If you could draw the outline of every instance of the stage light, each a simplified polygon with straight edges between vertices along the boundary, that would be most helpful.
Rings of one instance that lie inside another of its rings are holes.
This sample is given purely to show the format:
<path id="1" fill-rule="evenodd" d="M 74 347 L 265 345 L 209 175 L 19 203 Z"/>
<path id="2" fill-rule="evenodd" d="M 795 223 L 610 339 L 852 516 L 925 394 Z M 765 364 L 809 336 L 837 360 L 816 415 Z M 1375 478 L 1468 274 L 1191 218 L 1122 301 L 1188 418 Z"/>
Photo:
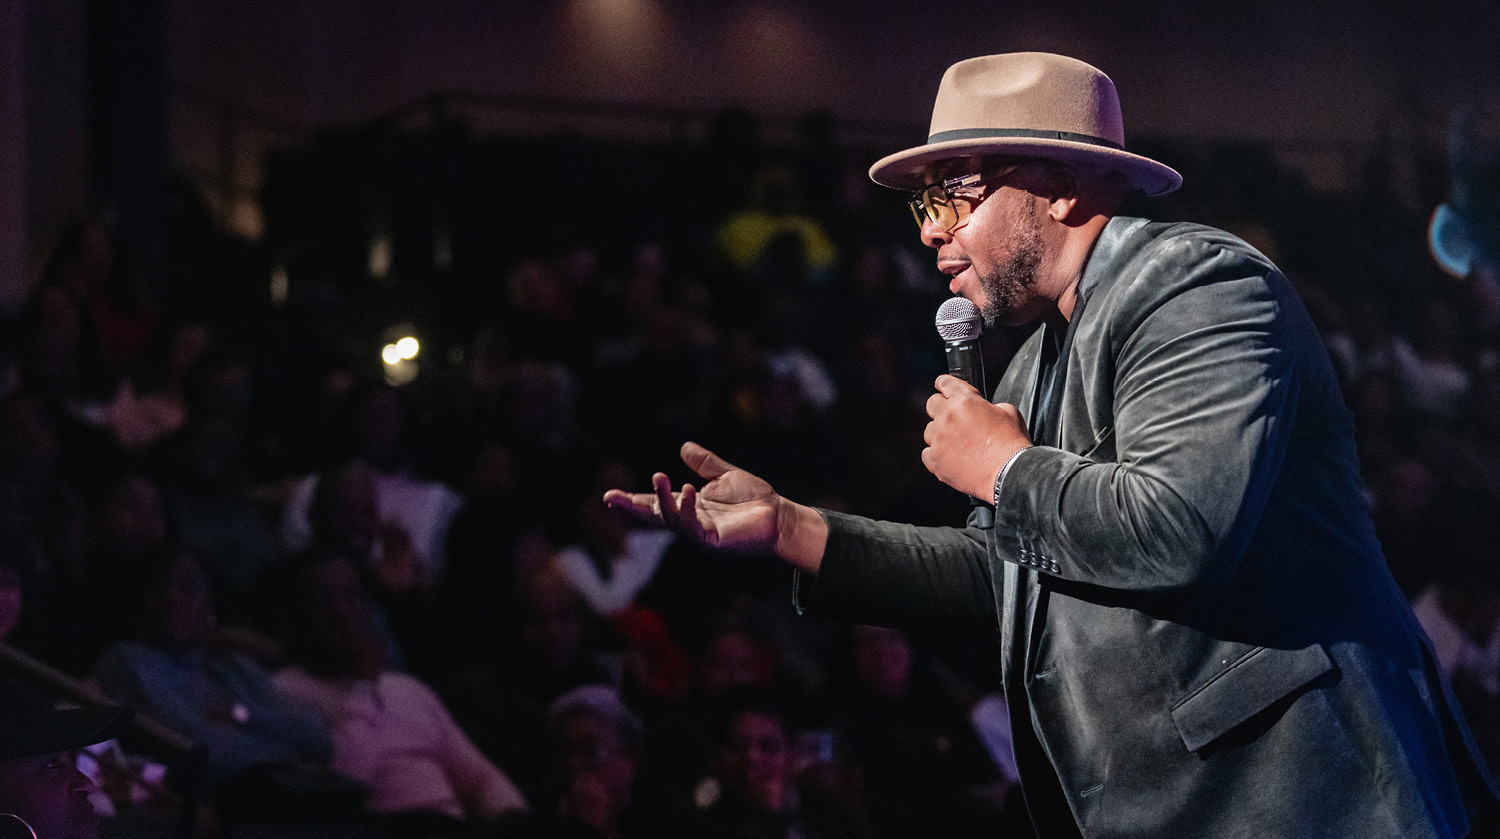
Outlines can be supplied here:
<path id="1" fill-rule="evenodd" d="M 393 325 L 384 330 L 383 337 L 384 343 L 380 350 L 385 379 L 390 385 L 398 387 L 414 382 L 420 373 L 420 365 L 417 359 L 422 349 L 420 341 L 414 334 L 416 330 L 415 325 L 408 320 Z"/>

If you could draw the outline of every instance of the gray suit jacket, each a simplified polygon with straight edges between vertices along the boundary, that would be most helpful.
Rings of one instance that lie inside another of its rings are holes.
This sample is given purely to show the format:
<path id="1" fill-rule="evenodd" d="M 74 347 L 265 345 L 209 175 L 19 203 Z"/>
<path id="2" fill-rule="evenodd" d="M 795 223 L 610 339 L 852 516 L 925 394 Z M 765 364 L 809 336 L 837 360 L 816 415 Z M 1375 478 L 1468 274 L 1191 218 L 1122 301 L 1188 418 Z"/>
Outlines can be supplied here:
<path id="1" fill-rule="evenodd" d="M 1048 763 L 1083 836 L 1165 839 L 1255 837 L 1460 837 L 1468 832 L 1469 808 L 1493 790 L 1410 609 L 1387 572 L 1363 497 L 1349 414 L 1319 336 L 1287 280 L 1258 252 L 1221 230 L 1122 217 L 1112 219 L 1097 242 L 1080 285 L 1083 308 L 1073 317 L 1062 395 L 1054 402 L 1058 447 L 1037 446 L 1018 455 L 1008 473 L 991 528 L 920 528 L 825 512 L 831 535 L 817 579 L 799 580 L 796 600 L 812 614 L 886 625 L 942 618 L 999 631 L 1006 687 L 1019 735 L 1034 732 L 1037 761 L 1020 754 L 1023 788 L 1051 781 Z M 1041 329 L 1012 360 L 994 394 L 1034 418 Z"/>

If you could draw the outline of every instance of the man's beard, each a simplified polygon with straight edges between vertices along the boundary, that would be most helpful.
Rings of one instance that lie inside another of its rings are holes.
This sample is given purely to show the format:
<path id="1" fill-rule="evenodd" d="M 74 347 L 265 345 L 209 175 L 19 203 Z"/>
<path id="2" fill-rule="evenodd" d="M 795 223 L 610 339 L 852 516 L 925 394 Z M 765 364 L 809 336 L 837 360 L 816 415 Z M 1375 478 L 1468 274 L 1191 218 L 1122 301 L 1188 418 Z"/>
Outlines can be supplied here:
<path id="1" fill-rule="evenodd" d="M 1043 248 L 1039 225 L 1034 212 L 1018 221 L 1012 252 L 1009 258 L 994 269 L 979 278 L 986 300 L 981 312 L 986 328 L 992 328 L 998 323 L 1004 323 L 1020 306 L 1036 296 L 1037 270 L 1041 261 Z"/>

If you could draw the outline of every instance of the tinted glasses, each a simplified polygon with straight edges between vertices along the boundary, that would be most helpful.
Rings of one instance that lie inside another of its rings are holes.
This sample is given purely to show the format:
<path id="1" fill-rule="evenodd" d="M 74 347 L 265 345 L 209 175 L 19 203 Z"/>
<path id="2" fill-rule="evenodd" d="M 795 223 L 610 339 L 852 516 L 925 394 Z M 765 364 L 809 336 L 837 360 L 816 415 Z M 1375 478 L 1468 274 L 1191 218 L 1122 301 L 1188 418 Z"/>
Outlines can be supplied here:
<path id="1" fill-rule="evenodd" d="M 975 173 L 945 180 L 914 193 L 909 203 L 913 215 L 919 226 L 930 220 L 936 225 L 951 233 L 965 223 L 969 214 L 986 196 L 984 185 L 1014 172 L 1024 164 L 1017 163 L 1003 167 L 987 175 Z"/>

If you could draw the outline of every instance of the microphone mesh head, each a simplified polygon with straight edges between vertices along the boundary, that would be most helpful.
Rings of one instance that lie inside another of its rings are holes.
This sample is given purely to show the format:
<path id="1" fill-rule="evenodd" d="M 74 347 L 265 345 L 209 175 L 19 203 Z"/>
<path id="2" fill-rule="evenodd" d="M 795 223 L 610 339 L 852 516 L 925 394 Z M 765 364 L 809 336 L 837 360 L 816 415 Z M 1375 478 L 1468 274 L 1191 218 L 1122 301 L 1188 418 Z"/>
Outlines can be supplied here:
<path id="1" fill-rule="evenodd" d="M 972 301 L 962 297 L 954 297 L 944 301 L 937 311 L 935 326 L 942 340 L 948 343 L 978 340 L 982 327 L 982 317 L 979 309 Z"/>

